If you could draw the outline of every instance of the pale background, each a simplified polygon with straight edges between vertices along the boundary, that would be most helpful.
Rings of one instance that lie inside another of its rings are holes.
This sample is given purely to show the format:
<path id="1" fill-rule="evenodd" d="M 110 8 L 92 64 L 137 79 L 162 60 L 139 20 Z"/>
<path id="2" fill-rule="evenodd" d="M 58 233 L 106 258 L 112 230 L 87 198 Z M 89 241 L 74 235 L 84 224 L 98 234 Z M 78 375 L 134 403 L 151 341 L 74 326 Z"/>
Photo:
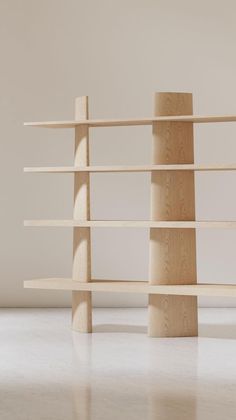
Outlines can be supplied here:
<path id="1" fill-rule="evenodd" d="M 23 128 L 23 121 L 73 118 L 73 102 L 76 95 L 90 95 L 90 115 L 95 118 L 144 117 L 152 115 L 154 91 L 188 91 L 194 93 L 194 109 L 196 114 L 236 113 L 236 56 L 235 51 L 236 29 L 235 21 L 236 1 L 192 0 L 98 0 L 0 0 L 0 48 L 1 52 L 0 81 L 0 158 L 1 182 L 0 207 L 0 306 L 46 306 L 69 305 L 70 293 L 23 290 L 23 279 L 58 276 L 70 276 L 72 252 L 72 233 L 70 229 L 23 228 L 23 218 L 70 218 L 72 214 L 73 175 L 23 174 L 23 166 L 72 164 L 73 148 L 73 131 Z M 145 279 L 148 275 L 148 231 L 141 229 L 94 229 L 92 233 L 93 243 L 93 276 L 97 278 L 118 279 Z M 98 219 L 149 219 L 149 174 L 98 174 L 92 176 L 92 217 Z M 151 129 L 142 128 L 128 128 L 98 129 L 91 132 L 91 164 L 143 164 L 150 163 Z M 236 282 L 236 230 L 201 230 L 197 234 L 198 277 L 201 282 Z M 236 220 L 236 172 L 202 173 L 196 175 L 197 219 Z M 195 126 L 195 157 L 197 163 L 236 163 L 236 123 Z M 145 296 L 107 295 L 96 295 L 94 303 L 98 305 L 142 305 L 146 303 Z M 236 305 L 236 300 L 208 299 L 200 302 L 212 305 Z"/>

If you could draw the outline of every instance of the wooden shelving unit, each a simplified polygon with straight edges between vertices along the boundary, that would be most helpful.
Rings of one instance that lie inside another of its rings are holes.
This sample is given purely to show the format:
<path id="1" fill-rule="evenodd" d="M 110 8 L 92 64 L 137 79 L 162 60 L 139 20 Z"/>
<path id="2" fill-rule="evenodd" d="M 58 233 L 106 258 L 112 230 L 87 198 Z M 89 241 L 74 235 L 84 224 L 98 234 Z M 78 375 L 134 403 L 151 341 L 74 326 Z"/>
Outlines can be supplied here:
<path id="1" fill-rule="evenodd" d="M 74 211 L 72 220 L 26 220 L 24 226 L 55 227 L 73 227 L 74 235 L 72 277 L 29 280 L 24 282 L 24 287 L 35 289 L 72 290 L 72 329 L 82 332 L 92 332 L 92 302 L 91 295 L 93 291 L 101 292 L 143 293 L 149 295 L 149 309 L 148 332 L 150 336 L 159 337 L 194 336 L 198 335 L 197 304 L 197 296 L 236 296 L 236 285 L 224 284 L 201 284 L 197 282 L 196 267 L 196 228 L 236 228 L 236 221 L 195 221 L 195 204 L 194 171 L 229 171 L 236 170 L 236 165 L 194 165 L 194 150 L 193 123 L 202 123 L 236 122 L 236 115 L 214 116 L 194 116 L 192 106 L 192 93 L 155 93 L 155 117 L 139 119 L 105 120 L 89 120 L 87 97 L 75 98 L 75 121 L 25 123 L 26 126 L 49 128 L 73 128 L 75 132 L 75 142 L 74 165 L 63 167 L 28 167 L 23 170 L 30 173 L 74 173 Z M 96 280 L 91 278 L 91 246 L 90 231 L 92 227 L 137 227 L 150 229 L 150 245 L 149 278 L 144 281 L 128 281 Z M 90 220 L 90 198 L 89 177 L 92 172 L 151 172 L 151 215 L 149 221 Z M 98 127 L 139 126 L 137 125 L 151 125 L 153 129 L 153 141 L 152 164 L 135 166 L 90 166 L 89 157 L 89 127 Z"/>

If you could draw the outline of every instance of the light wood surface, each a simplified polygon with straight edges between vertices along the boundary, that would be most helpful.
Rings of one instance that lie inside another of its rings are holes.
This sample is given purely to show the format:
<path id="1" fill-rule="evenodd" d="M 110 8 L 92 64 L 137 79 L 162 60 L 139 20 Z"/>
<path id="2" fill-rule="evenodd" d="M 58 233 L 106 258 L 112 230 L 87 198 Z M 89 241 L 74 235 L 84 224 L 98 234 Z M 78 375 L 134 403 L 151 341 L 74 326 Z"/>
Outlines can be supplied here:
<path id="1" fill-rule="evenodd" d="M 71 121 L 55 121 L 33 122 L 27 122 L 23 124 L 26 126 L 48 128 L 73 128 L 77 126 L 86 124 L 90 127 L 105 127 L 124 126 L 151 125 L 156 122 L 160 122 L 177 121 L 181 122 L 204 123 L 229 122 L 236 122 L 236 115 L 216 115 L 210 116 L 176 115 L 169 115 L 165 114 L 165 116 L 153 117 L 149 118 L 129 119 L 98 120 L 91 120 L 87 119 L 85 122 L 83 119 L 78 119 Z"/>
<path id="2" fill-rule="evenodd" d="M 91 249 L 90 228 L 79 229 L 75 223 L 74 227 L 73 244 L 73 263 L 72 276 L 74 281 L 88 283 L 91 279 Z M 87 291 L 74 291 L 72 294 L 72 329 L 81 332 L 92 332 L 92 301 L 91 292 Z M 90 219 L 90 203 L 89 172 L 80 172 L 74 174 L 74 210 L 73 214 L 74 218 L 85 222 Z M 87 125 L 81 125 L 75 128 L 75 150 L 74 163 L 76 167 L 89 165 L 89 134 Z M 75 119 L 88 119 L 88 97 L 85 96 L 76 98 L 75 109 Z"/>
<path id="3" fill-rule="evenodd" d="M 236 297 L 236 284 L 198 284 L 190 285 L 192 284 L 180 285 L 151 285 L 146 281 L 123 281 L 101 280 L 93 280 L 89 282 L 81 282 L 75 281 L 69 278 L 50 278 L 46 279 L 42 279 L 28 280 L 24 282 L 24 288 L 41 289 L 64 290 L 97 291 L 95 292 L 116 292 L 148 294 L 174 295 L 199 296 L 215 296 Z"/>
<path id="4" fill-rule="evenodd" d="M 148 331 L 150 336 L 159 337 L 197 336 L 197 296 L 225 296 L 236 297 L 236 285 L 204 284 L 197 284 L 196 267 L 196 246 L 195 229 L 200 228 L 236 228 L 236 221 L 195 221 L 194 171 L 229 171 L 236 170 L 236 164 L 212 164 L 198 165 L 194 163 L 193 123 L 236 122 L 236 115 L 201 116 L 193 115 L 192 104 L 192 94 L 182 93 L 160 93 L 155 95 L 155 116 L 151 118 L 104 120 L 89 119 L 88 106 L 88 97 L 76 98 L 75 113 L 75 121 L 53 121 L 25 123 L 26 126 L 50 128 L 75 128 L 75 153 L 73 166 L 39 167 L 26 167 L 23 172 L 48 173 L 74 173 L 74 203 L 73 220 L 25 220 L 25 226 L 46 227 L 72 227 L 74 235 L 73 240 L 73 261 L 72 278 L 37 279 L 23 282 L 26 288 L 40 289 L 65 290 L 72 291 L 72 328 L 79 332 L 92 332 L 92 304 L 91 295 L 93 291 L 111 292 L 143 293 L 149 295 L 149 312 Z M 90 230 L 94 227 L 150 228 L 150 272 L 148 281 L 129 281 L 91 280 L 91 245 Z M 151 220 L 90 220 L 90 194 L 89 177 L 91 172 L 151 172 Z M 153 148 L 152 165 L 123 165 L 89 166 L 89 127 L 141 126 L 153 127 Z"/>
<path id="5" fill-rule="evenodd" d="M 236 164 L 226 165 L 219 164 L 211 165 L 205 165 L 183 164 L 179 164 L 173 165 L 169 164 L 167 165 L 132 165 L 114 166 L 91 166 L 77 167 L 73 166 L 43 167 L 25 167 L 23 172 L 30 173 L 63 173 L 86 172 L 140 172 L 163 171 L 202 171 L 232 171 L 236 170 Z"/>
<path id="6" fill-rule="evenodd" d="M 143 228 L 151 228 L 160 229 L 164 228 L 173 229 L 184 229 L 207 228 L 222 228 L 226 229 L 231 228 L 236 228 L 236 221 L 133 221 L 129 221 L 101 220 L 97 221 L 93 220 L 92 221 L 74 220 L 43 220 L 27 220 L 24 222 L 24 226 L 29 227 L 80 227 L 84 228 L 89 227 L 127 227 L 134 228 L 138 227 Z"/>
<path id="7" fill-rule="evenodd" d="M 194 186 L 194 171 L 185 172 L 157 171 L 151 173 L 151 219 L 160 225 L 162 220 L 167 228 L 161 229 L 150 229 L 150 255 L 149 280 L 150 284 L 166 285 L 196 283 L 196 247 L 195 228 L 195 209 Z M 173 297 L 173 296 L 149 294 L 149 319 L 148 332 L 150 336 L 159 337 L 192 336 L 197 335 L 197 297 Z M 194 164 L 193 123 L 172 122 L 161 122 L 153 124 L 153 164 Z M 192 95 L 187 93 L 156 93 L 155 98 L 155 115 L 161 116 L 166 115 L 192 114 Z M 179 229 L 168 229 L 168 224 L 173 227 L 179 226 Z M 186 228 L 188 224 L 189 230 L 182 229 L 181 222 Z"/>

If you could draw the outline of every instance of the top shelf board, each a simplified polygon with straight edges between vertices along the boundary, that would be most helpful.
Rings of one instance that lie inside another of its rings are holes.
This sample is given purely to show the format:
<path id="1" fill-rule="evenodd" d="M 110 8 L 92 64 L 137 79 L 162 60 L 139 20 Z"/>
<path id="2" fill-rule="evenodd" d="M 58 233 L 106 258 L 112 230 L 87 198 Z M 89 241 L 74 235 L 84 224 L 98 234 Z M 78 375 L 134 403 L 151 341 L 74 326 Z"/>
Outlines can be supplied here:
<path id="1" fill-rule="evenodd" d="M 27 122 L 23 124 L 26 126 L 46 128 L 74 128 L 81 125 L 87 125 L 90 127 L 104 127 L 127 126 L 135 126 L 142 125 L 140 126 L 151 125 L 157 122 L 181 122 L 204 123 L 227 122 L 236 122 L 236 115 L 208 116 L 204 116 L 185 115 L 181 116 L 164 116 L 148 118 L 138 119 L 125 119 L 103 120 L 91 120 L 65 121 L 59 121 L 37 122 Z"/>
<path id="2" fill-rule="evenodd" d="M 232 171 L 236 170 L 236 164 L 226 165 L 214 164 L 216 165 L 205 165 L 183 164 L 170 164 L 166 165 L 132 165 L 94 166 L 88 166 L 78 167 L 74 166 L 54 167 L 25 167 L 23 172 L 40 173 L 64 173 L 87 172 L 140 172 L 163 171 Z"/>

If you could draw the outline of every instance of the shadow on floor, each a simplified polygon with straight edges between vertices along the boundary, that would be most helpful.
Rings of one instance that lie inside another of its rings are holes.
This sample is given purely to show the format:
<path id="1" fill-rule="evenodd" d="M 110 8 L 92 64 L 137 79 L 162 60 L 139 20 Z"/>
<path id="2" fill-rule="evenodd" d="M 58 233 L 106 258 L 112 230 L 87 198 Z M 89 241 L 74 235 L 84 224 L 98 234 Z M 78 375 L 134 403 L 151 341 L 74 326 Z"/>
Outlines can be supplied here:
<path id="1" fill-rule="evenodd" d="M 147 328 L 148 327 L 139 325 L 115 324 L 98 324 L 93 327 L 93 332 L 100 333 L 100 332 L 119 333 L 123 333 L 146 334 L 147 332 Z"/>
<path id="2" fill-rule="evenodd" d="M 226 339 L 236 339 L 236 325 L 234 324 L 200 324 L 199 327 L 199 337 L 213 338 Z"/>
<path id="3" fill-rule="evenodd" d="M 232 339 L 232 340 L 236 339 L 236 324 L 199 324 L 199 337 L 210 338 L 228 339 Z M 93 327 L 93 332 L 98 333 L 119 333 L 140 334 L 147 334 L 147 327 L 139 325 L 115 324 L 98 324 Z"/>

